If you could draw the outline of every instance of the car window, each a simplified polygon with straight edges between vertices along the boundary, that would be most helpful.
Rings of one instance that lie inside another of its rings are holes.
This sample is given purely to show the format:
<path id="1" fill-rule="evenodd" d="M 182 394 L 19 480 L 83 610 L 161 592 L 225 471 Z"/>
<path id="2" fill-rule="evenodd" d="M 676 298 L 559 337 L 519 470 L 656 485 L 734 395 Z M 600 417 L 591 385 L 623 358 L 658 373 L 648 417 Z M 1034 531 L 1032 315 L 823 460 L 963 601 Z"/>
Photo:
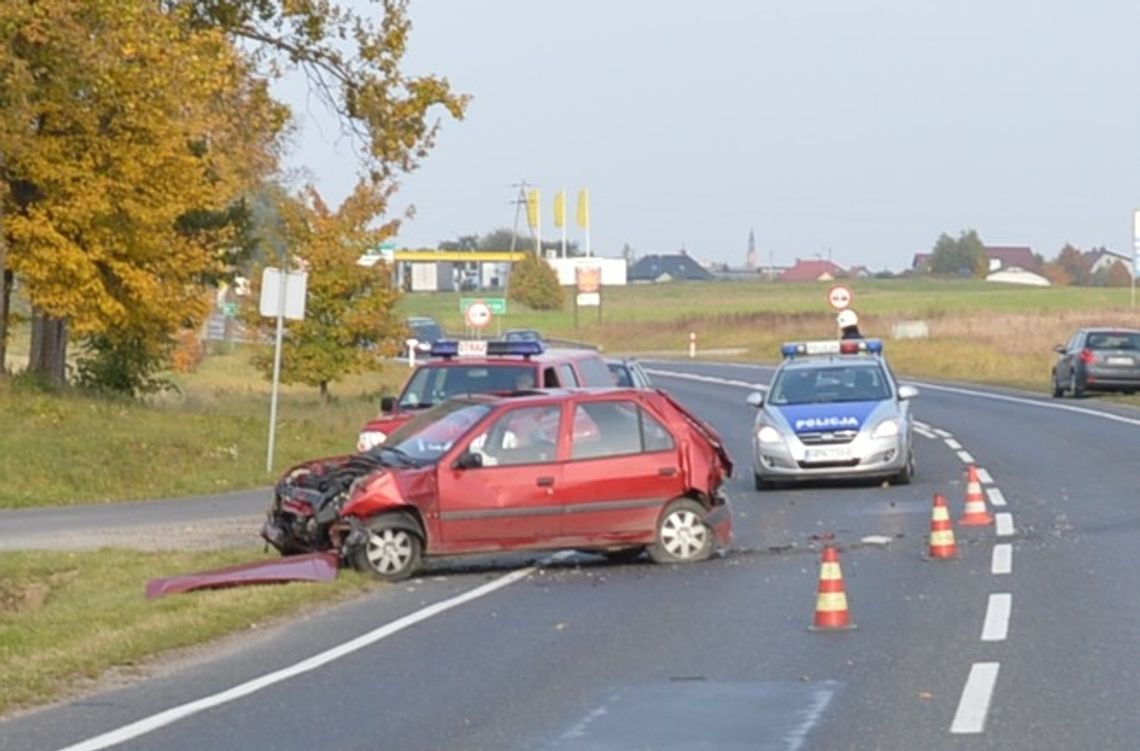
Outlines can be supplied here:
<path id="1" fill-rule="evenodd" d="M 840 365 L 817 368 L 799 368 L 782 371 L 771 388 L 770 403 L 777 405 L 882 400 L 890 397 L 891 391 L 884 371 L 878 367 Z"/>
<path id="2" fill-rule="evenodd" d="M 571 450 L 571 459 L 584 459 L 632 454 L 648 451 L 659 451 L 674 448 L 673 438 L 665 426 L 634 403 L 629 401 L 584 402 L 576 407 L 575 428 Z M 578 430 L 579 425 L 591 425 L 591 430 Z"/>
<path id="3" fill-rule="evenodd" d="M 483 466 L 505 466 L 552 462 L 556 460 L 561 411 L 560 405 L 547 405 L 507 410 L 484 431 L 474 438 L 469 445 L 468 450 L 482 455 Z"/>
<path id="4" fill-rule="evenodd" d="M 583 385 L 590 387 L 601 387 L 614 386 L 611 372 L 602 358 L 598 356 L 584 357 L 576 361 Z"/>
<path id="5" fill-rule="evenodd" d="M 1094 350 L 1140 349 L 1140 334 L 1131 334 L 1122 332 L 1091 333 L 1088 338 L 1087 347 Z"/>
<path id="6" fill-rule="evenodd" d="M 612 374 L 618 386 L 625 387 L 630 387 L 634 386 L 631 371 L 624 363 L 608 363 L 608 367 Z"/>
<path id="7" fill-rule="evenodd" d="M 556 388 L 560 386 L 560 382 L 555 368 L 551 366 L 552 367 L 546 367 L 543 372 L 543 388 Z"/>
<path id="8" fill-rule="evenodd" d="M 447 402 L 420 414 L 394 432 L 384 444 L 371 450 L 376 451 L 393 449 L 414 460 L 427 463 L 434 462 L 452 446 L 454 442 L 488 414 L 492 408 L 486 405 L 456 400 Z"/>
<path id="9" fill-rule="evenodd" d="M 519 365 L 503 364 L 489 365 L 483 364 L 460 365 L 445 367 L 421 367 L 412 376 L 400 397 L 399 404 L 401 408 L 414 408 L 435 405 L 455 395 L 533 388 L 535 375 L 533 366 L 520 363 Z"/>
<path id="10" fill-rule="evenodd" d="M 565 386 L 577 386 L 581 384 L 572 366 L 568 363 L 564 363 L 559 366 L 559 370 L 561 377 L 562 384 Z"/>

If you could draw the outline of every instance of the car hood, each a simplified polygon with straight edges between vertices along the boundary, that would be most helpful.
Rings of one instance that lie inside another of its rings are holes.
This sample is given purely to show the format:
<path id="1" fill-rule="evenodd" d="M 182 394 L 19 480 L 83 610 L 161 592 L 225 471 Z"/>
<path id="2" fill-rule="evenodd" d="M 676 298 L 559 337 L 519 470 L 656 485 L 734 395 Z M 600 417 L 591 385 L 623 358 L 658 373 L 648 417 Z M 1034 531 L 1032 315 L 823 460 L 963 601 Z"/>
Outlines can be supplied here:
<path id="1" fill-rule="evenodd" d="M 769 405 L 770 411 L 782 417 L 788 428 L 797 434 L 812 433 L 824 431 L 861 430 L 878 408 L 888 402 L 874 400 L 803 404 L 780 406 Z"/>

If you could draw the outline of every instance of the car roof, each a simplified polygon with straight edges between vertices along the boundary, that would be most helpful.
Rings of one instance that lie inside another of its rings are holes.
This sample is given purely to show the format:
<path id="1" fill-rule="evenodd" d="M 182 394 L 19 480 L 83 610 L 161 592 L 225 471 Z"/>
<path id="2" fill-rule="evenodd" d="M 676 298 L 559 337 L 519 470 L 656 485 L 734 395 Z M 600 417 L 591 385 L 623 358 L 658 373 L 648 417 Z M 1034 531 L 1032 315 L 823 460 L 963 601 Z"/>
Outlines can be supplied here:
<path id="1" fill-rule="evenodd" d="M 1140 334 L 1140 329 L 1136 329 L 1120 327 L 1087 327 L 1079 330 L 1086 333 L 1119 333 Z"/>
<path id="2" fill-rule="evenodd" d="M 477 392 L 452 398 L 473 402 L 490 404 L 562 401 L 572 398 L 579 398 L 591 401 L 605 400 L 611 398 L 628 396 L 642 399 L 648 390 L 628 387 L 615 387 L 592 387 L 534 389 L 511 392 Z"/>
<path id="3" fill-rule="evenodd" d="M 498 355 L 483 357 L 432 357 L 420 363 L 419 367 L 455 367 L 475 365 L 524 365 L 530 363 L 538 365 L 545 365 L 599 356 L 595 350 L 583 349 L 547 349 L 540 353 L 526 356 L 518 355 Z"/>

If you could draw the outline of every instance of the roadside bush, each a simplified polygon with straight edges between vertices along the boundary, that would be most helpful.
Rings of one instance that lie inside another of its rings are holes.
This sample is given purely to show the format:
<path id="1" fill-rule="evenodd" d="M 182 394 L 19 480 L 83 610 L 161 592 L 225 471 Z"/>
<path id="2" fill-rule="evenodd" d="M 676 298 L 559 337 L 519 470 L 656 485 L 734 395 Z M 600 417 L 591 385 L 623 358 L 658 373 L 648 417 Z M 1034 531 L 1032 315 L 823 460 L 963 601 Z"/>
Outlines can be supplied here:
<path id="1" fill-rule="evenodd" d="M 557 272 L 543 260 L 533 255 L 528 255 L 525 259 L 514 264 L 511 271 L 508 286 L 508 299 L 523 304 L 533 310 L 561 310 L 563 306 L 563 291 L 558 280 Z"/>

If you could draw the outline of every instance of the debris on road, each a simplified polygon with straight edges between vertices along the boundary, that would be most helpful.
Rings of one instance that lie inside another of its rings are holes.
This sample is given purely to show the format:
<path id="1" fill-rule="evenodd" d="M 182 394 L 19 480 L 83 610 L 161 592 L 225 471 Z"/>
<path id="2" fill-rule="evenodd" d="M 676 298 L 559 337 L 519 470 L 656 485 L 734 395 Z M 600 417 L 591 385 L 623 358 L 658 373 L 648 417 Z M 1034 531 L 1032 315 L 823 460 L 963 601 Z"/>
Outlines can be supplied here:
<path id="1" fill-rule="evenodd" d="M 201 589 L 222 588 L 237 586 L 282 583 L 294 581 L 326 582 L 335 580 L 339 569 L 339 558 L 335 553 L 319 552 L 301 555 L 289 556 L 176 576 L 154 579 L 147 583 L 146 597 L 151 600 L 164 595 Z"/>

